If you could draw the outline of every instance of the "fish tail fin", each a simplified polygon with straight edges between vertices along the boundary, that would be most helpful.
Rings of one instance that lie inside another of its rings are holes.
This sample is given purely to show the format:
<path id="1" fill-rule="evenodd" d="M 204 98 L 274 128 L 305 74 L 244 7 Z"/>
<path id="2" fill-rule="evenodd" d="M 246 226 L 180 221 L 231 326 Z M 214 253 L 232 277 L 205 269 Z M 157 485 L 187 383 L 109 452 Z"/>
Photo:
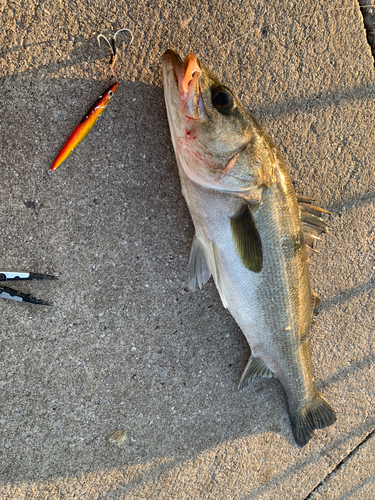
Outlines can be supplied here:
<path id="1" fill-rule="evenodd" d="M 315 429 L 321 429 L 331 425 L 336 421 L 336 416 L 334 411 L 328 403 L 319 393 L 315 399 L 307 406 L 291 414 L 291 424 L 293 435 L 297 444 L 302 447 L 310 440 Z"/>

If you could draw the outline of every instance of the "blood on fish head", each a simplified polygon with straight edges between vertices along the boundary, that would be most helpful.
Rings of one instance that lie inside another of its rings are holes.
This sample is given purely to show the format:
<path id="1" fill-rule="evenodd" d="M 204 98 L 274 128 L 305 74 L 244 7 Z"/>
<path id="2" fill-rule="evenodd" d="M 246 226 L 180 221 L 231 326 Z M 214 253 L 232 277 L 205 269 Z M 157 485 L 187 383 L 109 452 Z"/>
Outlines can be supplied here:
<path id="1" fill-rule="evenodd" d="M 191 179 L 206 187 L 228 191 L 240 191 L 253 189 L 255 181 L 258 185 L 263 182 L 262 160 L 249 146 L 256 141 L 259 126 L 227 86 L 223 85 L 193 53 L 189 53 L 183 61 L 177 53 L 169 49 L 163 56 L 163 76 L 165 97 L 172 139 L 176 153 L 184 170 Z M 249 155 L 255 157 L 249 162 Z"/>

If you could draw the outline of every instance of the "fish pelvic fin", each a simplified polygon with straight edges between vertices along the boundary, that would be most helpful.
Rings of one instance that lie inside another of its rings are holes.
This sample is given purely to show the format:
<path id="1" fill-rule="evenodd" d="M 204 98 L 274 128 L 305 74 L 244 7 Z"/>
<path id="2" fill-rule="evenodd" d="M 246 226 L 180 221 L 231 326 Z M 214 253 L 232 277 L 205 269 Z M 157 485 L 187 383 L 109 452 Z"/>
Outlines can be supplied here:
<path id="1" fill-rule="evenodd" d="M 303 408 L 290 415 L 292 431 L 295 440 L 299 447 L 303 447 L 312 437 L 315 429 L 321 429 L 332 425 L 337 419 L 334 411 L 328 403 L 319 393 L 310 405 Z"/>
<path id="2" fill-rule="evenodd" d="M 255 358 L 251 355 L 244 371 L 242 375 L 239 383 L 238 388 L 241 389 L 245 387 L 252 381 L 257 378 L 263 377 L 266 378 L 271 378 L 275 376 L 272 371 L 268 368 L 262 360 L 258 358 Z"/>

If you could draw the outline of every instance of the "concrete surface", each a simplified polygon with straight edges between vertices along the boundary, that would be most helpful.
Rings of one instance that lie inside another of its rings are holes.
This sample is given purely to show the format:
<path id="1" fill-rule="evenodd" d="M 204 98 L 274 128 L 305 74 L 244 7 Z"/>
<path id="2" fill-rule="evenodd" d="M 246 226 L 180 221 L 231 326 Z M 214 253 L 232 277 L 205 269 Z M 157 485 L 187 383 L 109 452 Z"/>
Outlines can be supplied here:
<path id="1" fill-rule="evenodd" d="M 1 301 L 0 434 L 1 499 L 242 499 L 371 498 L 375 496 L 374 465 L 375 440 L 374 375 L 375 264 L 374 259 L 375 151 L 374 64 L 356 0 L 343 0 L 338 9 L 324 1 L 216 1 L 59 1 L 9 0 L 0 4 L 0 79 L 1 264 L 2 268 L 59 274 L 60 282 L 18 284 L 18 288 L 55 302 L 53 309 Z M 312 284 L 324 301 L 312 331 L 312 357 L 317 384 L 339 415 L 337 424 L 320 432 L 303 450 L 296 447 L 291 434 L 285 396 L 277 380 L 258 380 L 243 392 L 236 387 L 250 352 L 245 339 L 220 301 L 212 281 L 200 293 L 187 290 L 187 262 L 193 229 L 180 189 L 161 88 L 161 55 L 169 46 L 183 55 L 195 51 L 217 76 L 235 90 L 279 146 L 292 173 L 297 193 L 315 197 L 318 204 L 332 211 L 331 234 L 325 237 L 312 264 Z M 127 27 L 134 31 L 135 43 L 118 57 L 117 74 L 122 82 L 113 101 L 87 137 L 52 177 L 46 173 L 71 131 L 110 82 L 108 50 L 97 48 L 96 35 Z M 121 446 L 107 440 L 118 430 L 126 431 L 127 441 Z"/>

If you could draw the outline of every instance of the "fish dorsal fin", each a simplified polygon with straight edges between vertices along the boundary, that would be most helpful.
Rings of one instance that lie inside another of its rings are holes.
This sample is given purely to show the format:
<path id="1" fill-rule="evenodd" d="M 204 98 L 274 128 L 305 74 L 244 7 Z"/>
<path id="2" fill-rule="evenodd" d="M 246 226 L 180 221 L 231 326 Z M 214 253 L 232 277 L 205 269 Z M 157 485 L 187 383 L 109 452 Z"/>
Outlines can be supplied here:
<path id="1" fill-rule="evenodd" d="M 194 236 L 191 248 L 188 269 L 188 280 L 189 286 L 192 291 L 195 291 L 196 280 L 200 289 L 201 289 L 203 284 L 204 284 L 210 279 L 211 273 L 206 260 L 205 249 L 202 243 Z"/>
<path id="2" fill-rule="evenodd" d="M 238 387 L 240 389 L 247 386 L 250 382 L 257 378 L 262 377 L 267 378 L 271 378 L 275 376 L 271 370 L 267 367 L 261 359 L 255 358 L 251 355 L 244 371 L 241 377 Z"/>
<path id="3" fill-rule="evenodd" d="M 317 309 L 321 306 L 322 302 L 319 296 L 312 290 L 311 291 L 311 304 L 312 316 L 317 316 L 318 314 L 318 313 Z"/>
<path id="4" fill-rule="evenodd" d="M 261 239 L 251 212 L 247 203 L 243 203 L 235 215 L 230 218 L 232 236 L 235 244 L 236 250 L 244 266 L 251 271 L 258 273 L 262 270 L 263 260 L 263 256 Z"/>
<path id="5" fill-rule="evenodd" d="M 306 246 L 309 258 L 310 256 L 317 252 L 314 248 L 316 241 L 320 241 L 319 234 L 328 232 L 328 223 L 321 218 L 322 213 L 330 215 L 332 214 L 328 211 L 312 204 L 313 199 L 301 196 L 297 196 L 297 200 L 301 215 L 302 229 L 303 229 Z"/>
<path id="6" fill-rule="evenodd" d="M 197 280 L 200 289 L 204 283 L 206 283 L 212 274 L 224 308 L 227 308 L 227 303 L 224 292 L 224 285 L 221 277 L 222 273 L 221 269 L 220 260 L 215 246 L 211 240 L 200 241 L 195 235 L 194 237 L 190 253 L 188 277 L 189 288 L 193 291 L 195 291 L 195 284 Z"/>

